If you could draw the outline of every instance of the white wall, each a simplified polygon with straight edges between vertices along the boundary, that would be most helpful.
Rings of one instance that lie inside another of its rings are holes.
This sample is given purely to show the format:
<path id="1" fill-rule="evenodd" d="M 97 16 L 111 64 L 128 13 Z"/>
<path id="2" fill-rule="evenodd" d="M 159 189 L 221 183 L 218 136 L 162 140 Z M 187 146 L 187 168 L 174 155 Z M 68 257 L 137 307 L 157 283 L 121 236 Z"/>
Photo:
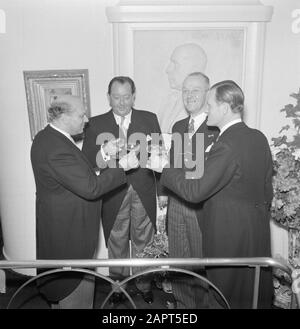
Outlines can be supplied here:
<path id="1" fill-rule="evenodd" d="M 280 109 L 284 108 L 285 104 L 294 103 L 295 100 L 288 95 L 298 91 L 300 87 L 300 33 L 296 34 L 292 32 L 292 21 L 293 23 L 292 12 L 296 8 L 300 9 L 300 0 L 294 0 L 283 1 L 279 0 L 262 0 L 262 4 L 274 6 L 274 12 L 272 21 L 267 26 L 266 42 L 264 72 L 262 96 L 262 104 L 261 129 L 271 141 L 271 137 L 276 137 L 282 126 L 287 123 L 283 113 L 280 113 Z M 288 253 L 288 237 L 286 231 L 277 227 L 273 222 L 272 225 L 272 244 L 273 254 L 280 254 L 287 259 Z"/>
<path id="2" fill-rule="evenodd" d="M 7 19 L 6 34 L 0 34 L 0 108 L 2 116 L 0 123 L 0 150 L 1 154 L 0 171 L 0 208 L 4 234 L 5 252 L 8 258 L 19 259 L 35 259 L 35 185 L 30 160 L 30 152 L 31 142 L 22 70 L 71 69 L 89 69 L 89 75 L 92 116 L 107 111 L 106 90 L 113 73 L 111 26 L 106 22 L 105 7 L 116 2 L 109 0 L 14 0 L 0 0 L 0 8 L 5 10 Z"/>
<path id="3" fill-rule="evenodd" d="M 262 4 L 274 6 L 274 12 L 272 21 L 267 26 L 264 72 L 262 99 L 262 121 L 261 128 L 268 137 L 276 136 L 281 127 L 284 123 L 284 115 L 278 111 L 289 103 L 293 103 L 293 98 L 289 97 L 290 94 L 299 90 L 300 86 L 300 33 L 296 34 L 292 32 L 292 21 L 293 23 L 292 12 L 296 8 L 300 9 L 300 0 L 290 0 L 286 1 L 278 0 L 262 0 Z"/>
<path id="4" fill-rule="evenodd" d="M 0 8 L 5 10 L 7 22 L 6 34 L 0 34 L 0 109 L 1 113 L 0 128 L 0 150 L 1 154 L 0 169 L 0 205 L 1 217 L 5 222 L 4 229 L 6 254 L 14 258 L 35 258 L 34 216 L 35 186 L 29 156 L 31 143 L 22 70 L 70 69 L 89 69 L 89 76 L 92 115 L 103 113 L 108 109 L 106 98 L 107 85 L 113 74 L 112 41 L 112 31 L 105 14 L 105 6 L 113 6 L 118 0 L 0 0 Z M 275 135 L 283 124 L 283 116 L 278 112 L 284 105 L 292 101 L 289 94 L 298 90 L 300 86 L 300 34 L 292 34 L 291 29 L 292 19 L 291 14 L 292 10 L 300 7 L 299 0 L 263 0 L 263 4 L 275 6 L 273 20 L 267 26 L 263 89 L 261 130 L 270 138 Z M 273 229 L 276 240 L 275 251 L 285 255 L 287 249 L 286 236 L 277 230 Z M 11 243 L 6 239 L 7 233 L 14 237 Z"/>

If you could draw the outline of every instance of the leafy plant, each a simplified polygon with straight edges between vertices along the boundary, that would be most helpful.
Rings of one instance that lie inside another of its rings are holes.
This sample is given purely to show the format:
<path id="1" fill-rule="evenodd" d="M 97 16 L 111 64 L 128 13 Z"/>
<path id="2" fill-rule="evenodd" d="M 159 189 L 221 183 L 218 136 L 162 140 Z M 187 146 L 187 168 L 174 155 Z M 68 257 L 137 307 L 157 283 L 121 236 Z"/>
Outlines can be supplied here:
<path id="1" fill-rule="evenodd" d="M 280 111 L 285 113 L 286 118 L 292 119 L 293 127 L 289 125 L 283 126 L 279 132 L 280 136 L 272 139 L 273 143 L 274 161 L 274 175 L 273 180 L 274 196 L 271 211 L 273 219 L 285 228 L 300 228 L 300 161 L 299 157 L 300 153 L 300 92 L 291 94 L 290 96 L 296 99 L 296 105 L 288 104 Z M 294 134 L 291 137 L 286 135 L 290 133 Z"/>

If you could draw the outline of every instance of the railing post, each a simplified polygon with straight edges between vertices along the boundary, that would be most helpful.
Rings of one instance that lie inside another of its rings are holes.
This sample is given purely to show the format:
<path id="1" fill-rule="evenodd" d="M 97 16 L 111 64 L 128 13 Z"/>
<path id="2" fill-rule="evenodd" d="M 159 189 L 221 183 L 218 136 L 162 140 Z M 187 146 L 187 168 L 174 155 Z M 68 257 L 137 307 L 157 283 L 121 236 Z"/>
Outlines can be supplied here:
<path id="1" fill-rule="evenodd" d="M 6 293 L 6 276 L 5 271 L 0 269 L 0 293 Z"/>
<path id="2" fill-rule="evenodd" d="M 258 301 L 259 288 L 260 274 L 260 266 L 255 266 L 255 273 L 254 286 L 253 290 L 254 290 L 253 296 L 253 300 L 252 307 L 253 309 L 257 309 Z"/>

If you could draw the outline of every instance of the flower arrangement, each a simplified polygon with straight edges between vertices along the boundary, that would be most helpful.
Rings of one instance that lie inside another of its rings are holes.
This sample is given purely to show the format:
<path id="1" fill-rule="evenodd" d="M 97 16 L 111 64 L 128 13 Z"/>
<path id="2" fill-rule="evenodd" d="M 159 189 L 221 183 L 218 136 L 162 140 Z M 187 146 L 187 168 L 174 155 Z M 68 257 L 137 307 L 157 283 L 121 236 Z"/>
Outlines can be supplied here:
<path id="1" fill-rule="evenodd" d="M 288 124 L 282 127 L 277 138 L 272 138 L 273 143 L 274 163 L 273 187 L 274 193 L 271 210 L 272 219 L 288 231 L 289 246 L 288 247 L 288 262 L 294 269 L 300 265 L 300 246 L 298 245 L 300 234 L 300 159 L 300 88 L 299 92 L 289 95 L 297 100 L 296 105 L 288 104 L 280 111 L 285 113 L 285 117 L 292 122 L 293 128 Z M 273 303 L 275 307 L 285 308 L 293 308 L 292 301 L 292 291 L 290 278 L 285 276 L 281 270 L 278 269 L 273 271 L 274 299 Z"/>
<path id="2" fill-rule="evenodd" d="M 169 250 L 168 237 L 166 233 L 165 227 L 166 221 L 166 213 L 167 207 L 165 206 L 161 211 L 161 215 L 157 219 L 157 232 L 154 236 L 153 242 L 148 246 L 145 247 L 142 252 L 138 253 L 136 257 L 143 258 L 163 258 L 169 256 Z M 157 288 L 164 290 L 164 292 L 168 293 L 172 293 L 172 287 L 168 278 L 168 272 L 163 271 L 163 272 L 155 274 L 154 279 Z M 168 308 L 173 308 L 172 302 L 167 302 Z"/>
<path id="3" fill-rule="evenodd" d="M 168 238 L 165 232 L 159 232 L 155 234 L 153 242 L 148 246 L 144 248 L 142 252 L 137 254 L 137 257 L 144 258 L 157 258 L 168 257 Z"/>
<path id="4" fill-rule="evenodd" d="M 271 214 L 273 219 L 282 226 L 287 229 L 294 228 L 300 229 L 300 157 L 299 159 L 300 151 L 300 88 L 298 93 L 294 93 L 289 95 L 297 100 L 296 105 L 288 104 L 280 111 L 285 113 L 286 118 L 291 118 L 294 127 L 292 129 L 290 125 L 283 126 L 279 133 L 280 137 L 272 138 L 274 150 L 274 173 L 273 182 L 274 196 L 271 209 Z"/>

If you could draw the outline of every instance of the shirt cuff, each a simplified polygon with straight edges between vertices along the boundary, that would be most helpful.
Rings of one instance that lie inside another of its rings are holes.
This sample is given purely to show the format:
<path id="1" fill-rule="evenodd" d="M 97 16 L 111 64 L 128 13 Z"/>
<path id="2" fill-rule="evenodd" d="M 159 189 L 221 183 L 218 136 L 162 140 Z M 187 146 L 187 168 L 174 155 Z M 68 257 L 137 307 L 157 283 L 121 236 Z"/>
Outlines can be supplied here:
<path id="1" fill-rule="evenodd" d="M 109 161 L 111 159 L 110 155 L 105 153 L 103 147 L 103 145 L 101 145 L 101 154 L 103 158 L 104 161 Z"/>

